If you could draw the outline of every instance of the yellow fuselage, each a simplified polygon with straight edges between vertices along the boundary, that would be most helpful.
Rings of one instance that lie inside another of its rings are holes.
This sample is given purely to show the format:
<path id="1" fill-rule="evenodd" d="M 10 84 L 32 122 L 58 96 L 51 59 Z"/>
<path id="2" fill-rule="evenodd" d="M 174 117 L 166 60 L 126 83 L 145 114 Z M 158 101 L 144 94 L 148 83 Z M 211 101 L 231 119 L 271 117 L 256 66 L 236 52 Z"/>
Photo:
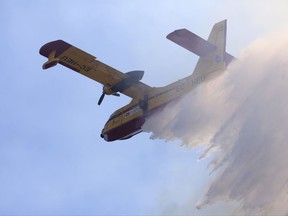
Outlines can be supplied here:
<path id="1" fill-rule="evenodd" d="M 201 75 L 196 77 L 192 75 L 182 79 L 163 87 L 153 88 L 146 97 L 141 99 L 143 100 L 134 99 L 127 105 L 119 109 L 112 114 L 107 122 L 103 128 L 101 136 L 107 141 L 113 141 L 119 139 L 127 139 L 138 133 L 142 131 L 142 126 L 144 123 L 146 118 L 150 116 L 156 112 L 162 109 L 169 103 L 178 99 L 182 96 L 196 88 L 197 86 L 205 81 L 209 81 L 210 80 L 222 71 L 215 72 Z"/>

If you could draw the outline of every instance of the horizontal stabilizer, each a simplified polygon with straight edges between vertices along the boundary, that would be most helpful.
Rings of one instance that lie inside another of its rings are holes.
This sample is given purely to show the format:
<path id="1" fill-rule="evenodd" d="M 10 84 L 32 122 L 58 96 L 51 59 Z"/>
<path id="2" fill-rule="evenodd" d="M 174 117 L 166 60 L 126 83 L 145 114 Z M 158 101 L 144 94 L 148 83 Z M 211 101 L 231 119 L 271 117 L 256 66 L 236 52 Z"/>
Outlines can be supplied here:
<path id="1" fill-rule="evenodd" d="M 179 29 L 181 30 L 176 30 L 169 34 L 168 34 L 166 38 L 172 41 L 186 49 L 192 52 L 201 57 L 202 57 L 214 51 L 217 47 L 214 45 L 208 42 L 202 38 L 186 29 Z"/>
<path id="2" fill-rule="evenodd" d="M 224 57 L 225 59 L 224 60 L 226 64 L 226 66 L 230 64 L 233 60 L 236 60 L 236 58 L 230 54 L 226 52 L 225 53 Z"/>
<path id="3" fill-rule="evenodd" d="M 188 50 L 201 57 L 203 57 L 216 50 L 217 48 L 216 46 L 193 33 L 186 29 L 180 29 L 174 31 L 169 34 L 168 34 L 166 38 L 170 40 Z M 230 54 L 226 52 L 225 52 L 224 56 L 226 65 L 228 65 L 235 57 Z"/>

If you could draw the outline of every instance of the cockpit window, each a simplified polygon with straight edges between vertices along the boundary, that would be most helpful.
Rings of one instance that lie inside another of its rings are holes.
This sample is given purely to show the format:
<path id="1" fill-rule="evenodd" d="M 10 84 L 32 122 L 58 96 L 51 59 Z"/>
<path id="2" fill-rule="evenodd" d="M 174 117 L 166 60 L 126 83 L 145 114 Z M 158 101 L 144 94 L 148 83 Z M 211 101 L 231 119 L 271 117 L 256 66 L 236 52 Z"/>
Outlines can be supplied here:
<path id="1" fill-rule="evenodd" d="M 115 114 L 115 112 L 114 112 L 110 115 L 109 119 L 111 119 Z"/>
<path id="2" fill-rule="evenodd" d="M 109 120 L 110 120 L 116 117 L 121 115 L 121 113 L 120 113 L 116 111 L 114 112 L 110 115 Z"/>

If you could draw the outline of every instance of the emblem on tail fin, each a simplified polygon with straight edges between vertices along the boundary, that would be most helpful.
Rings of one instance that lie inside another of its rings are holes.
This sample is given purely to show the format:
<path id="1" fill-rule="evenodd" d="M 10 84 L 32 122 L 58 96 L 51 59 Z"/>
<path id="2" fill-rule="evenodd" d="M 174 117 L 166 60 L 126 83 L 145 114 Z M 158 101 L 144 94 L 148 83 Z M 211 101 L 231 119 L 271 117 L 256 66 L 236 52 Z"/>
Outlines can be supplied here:
<path id="1" fill-rule="evenodd" d="M 222 57 L 218 55 L 215 57 L 215 62 L 218 63 L 220 63 L 222 61 Z"/>

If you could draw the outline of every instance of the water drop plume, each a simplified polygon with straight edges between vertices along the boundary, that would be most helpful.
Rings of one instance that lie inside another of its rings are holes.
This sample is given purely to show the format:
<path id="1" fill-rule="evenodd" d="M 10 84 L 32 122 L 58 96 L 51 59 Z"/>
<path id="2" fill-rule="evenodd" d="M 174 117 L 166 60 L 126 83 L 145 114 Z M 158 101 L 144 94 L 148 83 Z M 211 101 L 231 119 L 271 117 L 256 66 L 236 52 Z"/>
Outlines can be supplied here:
<path id="1" fill-rule="evenodd" d="M 239 203 L 239 209 L 235 210 L 235 215 L 284 215 L 288 213 L 288 95 L 288 33 L 277 34 L 257 40 L 244 50 L 237 61 L 230 65 L 228 69 L 219 77 L 208 83 L 204 83 L 195 90 L 184 97 L 176 104 L 168 105 L 164 111 L 147 120 L 144 126 L 145 131 L 152 132 L 151 139 L 162 139 L 167 141 L 178 140 L 185 146 L 203 149 L 201 158 L 210 156 L 210 167 L 213 173 L 213 178 L 207 187 L 206 194 L 199 195 L 201 199 L 197 205 L 200 209 L 221 200 L 229 202 L 235 201 Z"/>

